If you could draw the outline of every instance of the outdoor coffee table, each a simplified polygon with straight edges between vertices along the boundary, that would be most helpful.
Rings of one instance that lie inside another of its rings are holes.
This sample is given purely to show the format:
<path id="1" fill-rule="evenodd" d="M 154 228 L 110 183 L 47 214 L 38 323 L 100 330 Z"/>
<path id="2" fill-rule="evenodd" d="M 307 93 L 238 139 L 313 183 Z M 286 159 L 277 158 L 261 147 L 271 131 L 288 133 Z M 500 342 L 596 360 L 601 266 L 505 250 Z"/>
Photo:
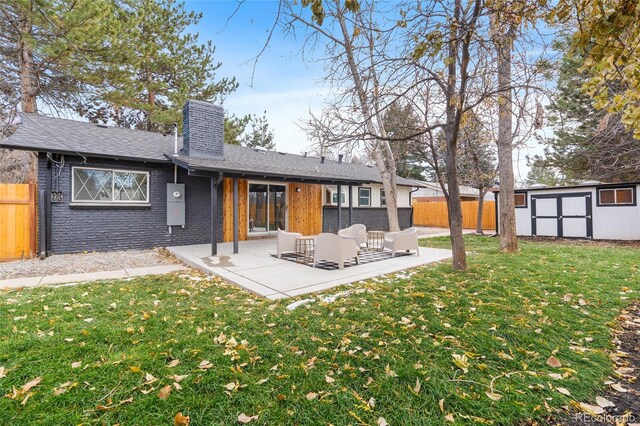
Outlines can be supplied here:
<path id="1" fill-rule="evenodd" d="M 380 251 L 383 251 L 384 245 L 383 247 L 385 231 L 367 231 L 367 245 L 369 249 Z"/>
<path id="2" fill-rule="evenodd" d="M 297 256 L 297 261 L 301 263 L 306 263 L 313 262 L 313 253 L 315 245 L 315 237 L 309 236 L 304 236 L 302 237 L 296 237 L 295 241 L 294 250 Z"/>

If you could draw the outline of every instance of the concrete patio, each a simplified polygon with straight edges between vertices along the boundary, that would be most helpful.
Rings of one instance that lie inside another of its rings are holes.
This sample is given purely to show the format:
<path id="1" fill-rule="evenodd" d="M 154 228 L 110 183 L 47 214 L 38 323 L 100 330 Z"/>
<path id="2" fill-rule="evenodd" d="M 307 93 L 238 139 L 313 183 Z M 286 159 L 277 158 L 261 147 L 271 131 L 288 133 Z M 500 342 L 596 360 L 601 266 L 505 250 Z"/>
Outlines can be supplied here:
<path id="1" fill-rule="evenodd" d="M 208 273 L 217 275 L 232 283 L 266 298 L 273 299 L 287 298 L 329 289 L 337 286 L 444 260 L 451 257 L 451 250 L 420 247 L 420 255 L 403 256 L 366 264 L 347 267 L 342 270 L 334 270 L 330 271 L 314 268 L 286 260 L 275 258 L 272 254 L 276 252 L 276 239 L 262 239 L 239 242 L 239 254 L 233 254 L 233 243 L 218 243 L 218 256 L 212 257 L 210 253 L 211 248 L 210 244 L 166 247 L 171 253 L 188 265 Z"/>

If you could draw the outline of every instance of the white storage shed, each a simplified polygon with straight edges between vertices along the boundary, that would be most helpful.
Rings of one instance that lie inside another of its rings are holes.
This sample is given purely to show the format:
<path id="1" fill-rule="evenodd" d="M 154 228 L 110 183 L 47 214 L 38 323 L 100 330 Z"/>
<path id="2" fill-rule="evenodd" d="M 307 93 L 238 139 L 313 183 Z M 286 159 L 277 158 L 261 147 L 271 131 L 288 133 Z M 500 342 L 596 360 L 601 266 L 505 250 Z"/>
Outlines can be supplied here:
<path id="1" fill-rule="evenodd" d="M 637 203 L 637 197 L 639 182 L 608 184 L 591 181 L 580 185 L 560 187 L 537 186 L 515 190 L 516 222 L 517 234 L 523 236 L 542 236 L 615 240 L 640 240 L 640 208 Z M 496 192 L 496 199 L 501 195 Z"/>

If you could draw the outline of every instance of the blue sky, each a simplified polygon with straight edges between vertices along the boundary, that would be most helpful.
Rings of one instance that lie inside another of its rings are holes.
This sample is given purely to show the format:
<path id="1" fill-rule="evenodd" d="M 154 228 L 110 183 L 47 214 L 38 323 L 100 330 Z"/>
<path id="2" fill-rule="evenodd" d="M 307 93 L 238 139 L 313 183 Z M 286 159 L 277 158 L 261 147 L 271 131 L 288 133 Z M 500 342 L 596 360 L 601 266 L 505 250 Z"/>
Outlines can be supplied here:
<path id="1" fill-rule="evenodd" d="M 264 110 L 275 135 L 276 149 L 284 151 L 299 153 L 305 151 L 309 143 L 305 135 L 295 123 L 308 117 L 309 108 L 319 113 L 322 107 L 322 95 L 327 89 L 317 82 L 323 74 L 321 65 L 313 62 L 305 63 L 300 53 L 301 44 L 291 37 L 284 35 L 280 29 L 276 29 L 266 50 L 254 67 L 254 59 L 265 45 L 270 30 L 276 19 L 278 1 L 245 1 L 234 15 L 238 2 L 223 0 L 204 1 L 186 1 L 186 8 L 203 13 L 202 21 L 192 30 L 199 32 L 202 41 L 211 39 L 216 48 L 215 59 L 223 63 L 218 75 L 226 77 L 235 76 L 240 84 L 238 90 L 229 96 L 224 103 L 225 109 L 238 115 L 251 114 L 263 115 Z"/>

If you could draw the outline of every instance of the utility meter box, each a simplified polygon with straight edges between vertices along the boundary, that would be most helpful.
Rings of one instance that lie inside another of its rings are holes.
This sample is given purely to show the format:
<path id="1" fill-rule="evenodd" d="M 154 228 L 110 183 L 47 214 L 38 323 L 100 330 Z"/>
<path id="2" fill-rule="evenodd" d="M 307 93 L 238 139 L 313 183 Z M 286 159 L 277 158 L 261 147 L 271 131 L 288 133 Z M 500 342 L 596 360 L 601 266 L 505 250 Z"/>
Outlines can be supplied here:
<path id="1" fill-rule="evenodd" d="M 181 184 L 167 183 L 167 226 L 185 226 L 185 185 Z"/>

